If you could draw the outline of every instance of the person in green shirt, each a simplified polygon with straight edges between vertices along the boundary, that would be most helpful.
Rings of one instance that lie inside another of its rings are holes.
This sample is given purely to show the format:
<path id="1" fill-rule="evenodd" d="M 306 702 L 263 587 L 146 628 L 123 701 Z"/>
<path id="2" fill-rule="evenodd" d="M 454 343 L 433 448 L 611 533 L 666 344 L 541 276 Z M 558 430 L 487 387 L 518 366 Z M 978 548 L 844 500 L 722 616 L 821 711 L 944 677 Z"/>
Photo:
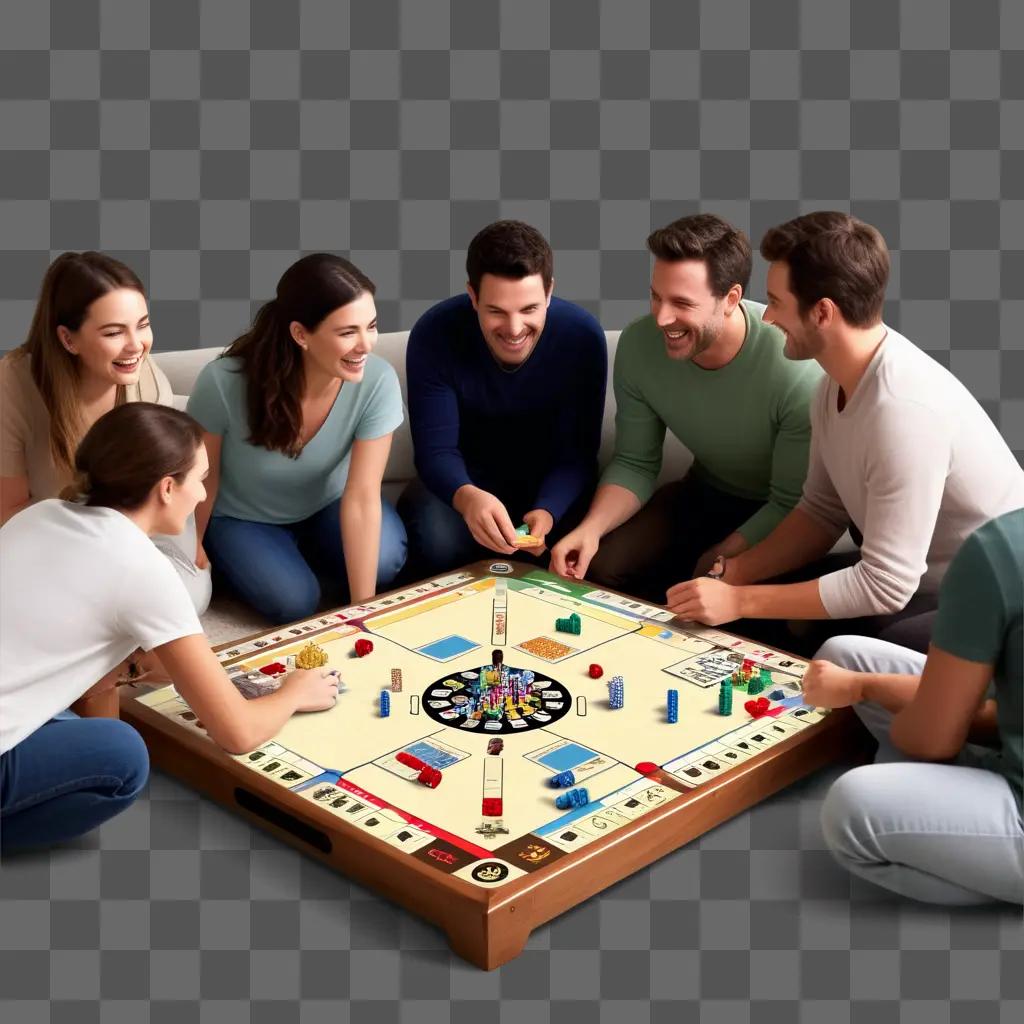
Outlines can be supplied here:
<path id="1" fill-rule="evenodd" d="M 884 641 L 852 636 L 831 638 L 818 652 L 803 680 L 805 700 L 819 707 L 852 706 L 880 744 L 875 763 L 848 771 L 833 784 L 822 808 L 823 835 L 836 858 L 853 873 L 889 890 L 922 901 L 946 904 L 972 904 L 996 901 L 1024 904 L 1024 824 L 1022 820 L 1024 756 L 1024 508 L 993 519 L 970 535 L 953 559 L 940 587 L 938 607 L 928 657 Z"/>
<path id="2" fill-rule="evenodd" d="M 809 402 L 822 374 L 814 361 L 795 362 L 785 359 L 783 334 L 761 320 L 762 305 L 744 299 L 752 268 L 751 246 L 745 234 L 712 213 L 684 217 L 652 233 L 646 243 L 654 258 L 651 288 L 651 313 L 630 324 L 621 334 L 614 365 L 614 389 L 617 406 L 615 452 L 585 519 L 552 548 L 551 567 L 562 576 L 593 581 L 661 604 L 670 585 L 708 571 L 718 554 L 732 557 L 766 537 L 798 502 L 807 471 L 810 437 Z M 685 477 L 656 489 L 666 428 L 694 455 L 693 465 Z"/>

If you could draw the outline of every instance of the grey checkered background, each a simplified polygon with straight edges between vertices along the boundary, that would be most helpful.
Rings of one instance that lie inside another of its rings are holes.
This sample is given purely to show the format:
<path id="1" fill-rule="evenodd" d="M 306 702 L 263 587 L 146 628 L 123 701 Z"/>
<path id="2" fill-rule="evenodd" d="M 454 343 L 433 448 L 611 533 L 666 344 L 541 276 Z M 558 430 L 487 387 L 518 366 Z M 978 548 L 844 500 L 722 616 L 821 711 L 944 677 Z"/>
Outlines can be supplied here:
<path id="1" fill-rule="evenodd" d="M 207 0 L 1 0 L 0 34 L 0 348 L 21 343 L 46 263 L 63 249 L 104 248 L 131 263 L 149 284 L 157 347 L 176 349 L 227 343 L 302 250 L 325 249 L 347 254 L 377 281 L 382 330 L 407 329 L 425 307 L 462 286 L 464 247 L 477 228 L 500 216 L 522 217 L 545 231 L 556 249 L 556 289 L 617 329 L 646 308 L 648 230 L 688 211 L 715 210 L 759 238 L 766 227 L 812 208 L 846 208 L 881 228 L 895 256 L 886 318 L 966 382 L 1020 455 L 1024 446 L 1024 7 L 1015 0 L 716 0 L 712 2 L 541 0 Z M 1024 1020 L 1024 934 L 1018 909 L 952 910 L 902 902 L 848 878 L 824 850 L 817 815 L 834 770 L 796 786 L 536 932 L 519 960 L 488 974 L 452 958 L 438 932 L 157 774 L 136 807 L 85 840 L 51 853 L 7 859 L 0 871 L 0 1019 L 7 1024 L 185 1024 L 542 1023 L 546 1022 L 980 1024 Z M 761 296 L 765 267 L 758 265 L 751 293 Z"/>

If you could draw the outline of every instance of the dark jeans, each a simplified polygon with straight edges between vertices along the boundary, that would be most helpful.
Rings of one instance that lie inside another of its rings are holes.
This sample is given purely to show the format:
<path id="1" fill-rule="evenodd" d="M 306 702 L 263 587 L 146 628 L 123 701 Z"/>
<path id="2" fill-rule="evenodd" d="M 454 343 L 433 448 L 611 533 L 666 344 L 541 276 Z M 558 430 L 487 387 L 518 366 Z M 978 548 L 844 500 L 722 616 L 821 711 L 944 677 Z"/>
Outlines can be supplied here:
<path id="1" fill-rule="evenodd" d="M 275 624 L 300 620 L 313 614 L 319 606 L 321 595 L 320 575 L 332 581 L 341 589 L 341 604 L 347 600 L 347 577 L 341 537 L 338 499 L 303 521 L 286 525 L 265 524 L 216 515 L 211 517 L 204 539 L 204 545 L 216 575 L 252 607 Z M 384 589 L 394 580 L 405 561 L 407 541 L 404 525 L 391 504 L 383 499 L 376 589 Z"/>
<path id="2" fill-rule="evenodd" d="M 761 507 L 762 502 L 738 498 L 718 490 L 690 474 L 680 480 L 662 486 L 636 515 L 604 538 L 588 572 L 588 578 L 606 587 L 634 595 L 656 604 L 664 604 L 668 588 L 691 577 L 697 560 L 707 550 L 733 532 Z M 786 621 L 766 619 L 742 620 L 722 625 L 730 632 L 809 658 L 831 636 L 849 634 L 876 637 L 922 653 L 927 651 L 937 604 L 935 596 L 916 594 L 904 609 L 893 614 L 844 619 Z M 782 584 L 808 581 L 857 563 L 859 551 L 832 554 L 765 583 Z M 861 538 L 853 527 L 850 532 L 858 546 Z"/>
<path id="3" fill-rule="evenodd" d="M 454 508 L 437 497 L 420 479 L 416 478 L 405 488 L 397 504 L 398 512 L 405 524 L 409 543 L 409 557 L 403 577 L 408 580 L 423 578 L 445 572 L 482 559 L 506 560 L 510 558 L 546 567 L 549 555 L 546 551 L 538 557 L 521 550 L 510 556 L 501 555 L 478 544 L 472 536 L 462 517 Z M 588 490 L 553 528 L 546 541 L 547 548 L 577 525 L 588 507 L 592 495 Z M 518 526 L 522 515 L 531 509 L 506 507 L 514 526 Z"/>
<path id="4" fill-rule="evenodd" d="M 718 490 L 690 473 L 682 479 L 663 485 L 633 517 L 603 538 L 587 573 L 589 579 L 603 586 L 642 598 L 656 604 L 664 604 L 667 590 L 677 583 L 691 578 L 695 564 L 704 552 L 733 532 L 764 505 L 761 501 L 740 498 Z"/>
<path id="5" fill-rule="evenodd" d="M 82 719 L 70 712 L 61 713 L 0 756 L 0 842 L 5 853 L 19 848 L 52 845 L 87 833 L 126 808 L 135 800 L 148 779 L 149 761 L 146 747 L 137 732 L 122 721 L 100 718 Z"/>

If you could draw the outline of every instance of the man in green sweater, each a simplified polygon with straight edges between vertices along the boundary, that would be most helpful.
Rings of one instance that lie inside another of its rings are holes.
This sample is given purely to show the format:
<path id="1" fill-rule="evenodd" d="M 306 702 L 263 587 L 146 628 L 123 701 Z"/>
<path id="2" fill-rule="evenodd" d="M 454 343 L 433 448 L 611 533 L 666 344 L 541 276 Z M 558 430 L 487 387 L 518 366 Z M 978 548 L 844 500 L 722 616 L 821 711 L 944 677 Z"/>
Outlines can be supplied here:
<path id="1" fill-rule="evenodd" d="M 751 250 L 748 237 L 715 215 L 701 214 L 680 219 L 652 233 L 646 242 L 655 259 L 651 287 L 651 314 L 628 325 L 620 339 L 613 368 L 616 404 L 616 450 L 584 521 L 551 549 L 551 569 L 568 578 L 585 578 L 662 604 L 671 585 L 709 570 L 716 555 L 734 556 L 766 537 L 799 501 L 807 469 L 810 436 L 809 401 L 823 373 L 813 361 L 797 362 L 784 358 L 782 333 L 761 321 L 762 305 L 743 299 L 751 271 Z M 655 490 L 667 427 L 694 456 L 694 463 L 684 478 Z"/>

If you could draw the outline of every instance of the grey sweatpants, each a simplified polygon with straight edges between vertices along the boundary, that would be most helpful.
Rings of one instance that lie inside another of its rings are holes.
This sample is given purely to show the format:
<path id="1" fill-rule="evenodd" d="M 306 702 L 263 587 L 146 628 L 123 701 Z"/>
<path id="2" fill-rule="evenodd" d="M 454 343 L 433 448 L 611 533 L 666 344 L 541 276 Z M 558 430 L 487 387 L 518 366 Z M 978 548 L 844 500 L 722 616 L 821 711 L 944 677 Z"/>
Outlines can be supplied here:
<path id="1" fill-rule="evenodd" d="M 921 901 L 942 904 L 975 904 L 996 901 L 1024 904 L 1024 823 L 1015 794 L 1003 776 L 984 767 L 983 749 L 967 744 L 952 763 L 913 761 L 896 749 L 888 738 L 893 714 L 873 702 L 860 702 L 854 709 L 880 744 L 875 763 L 853 769 L 839 778 L 829 791 L 822 809 L 823 834 L 834 856 L 850 872 L 887 889 Z M 825 642 L 816 656 L 853 670 L 886 674 L 921 674 L 925 656 L 882 640 L 844 635 Z"/>

